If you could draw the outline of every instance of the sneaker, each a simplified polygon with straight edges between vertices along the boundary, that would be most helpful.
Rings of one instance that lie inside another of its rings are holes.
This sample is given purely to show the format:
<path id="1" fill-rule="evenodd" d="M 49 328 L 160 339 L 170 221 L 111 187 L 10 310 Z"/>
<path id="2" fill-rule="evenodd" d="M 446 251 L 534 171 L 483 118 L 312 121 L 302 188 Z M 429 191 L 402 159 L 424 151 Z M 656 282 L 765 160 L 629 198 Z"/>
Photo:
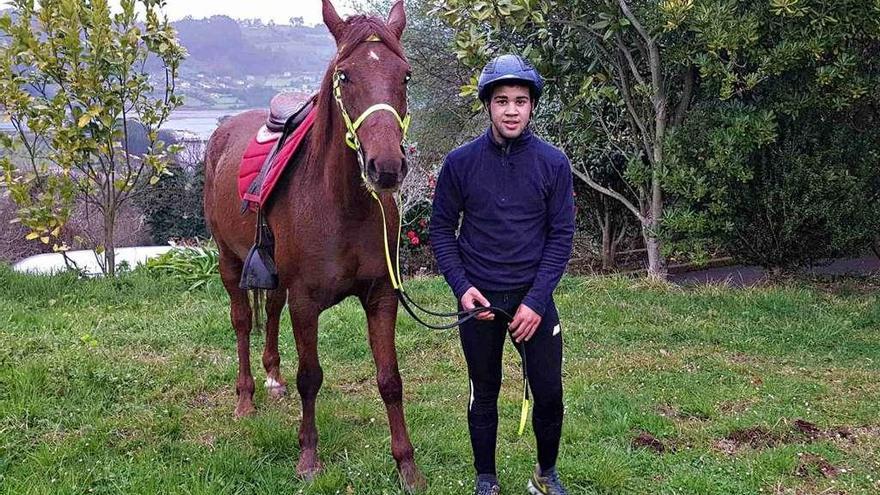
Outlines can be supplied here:
<path id="1" fill-rule="evenodd" d="M 540 466 L 536 466 L 535 472 L 527 484 L 527 489 L 530 494 L 535 495 L 566 495 L 568 493 L 562 485 L 560 481 L 555 467 L 542 474 Z"/>
<path id="2" fill-rule="evenodd" d="M 478 475 L 475 488 L 474 495 L 500 495 L 500 487 L 495 476 L 483 474 L 485 475 Z"/>

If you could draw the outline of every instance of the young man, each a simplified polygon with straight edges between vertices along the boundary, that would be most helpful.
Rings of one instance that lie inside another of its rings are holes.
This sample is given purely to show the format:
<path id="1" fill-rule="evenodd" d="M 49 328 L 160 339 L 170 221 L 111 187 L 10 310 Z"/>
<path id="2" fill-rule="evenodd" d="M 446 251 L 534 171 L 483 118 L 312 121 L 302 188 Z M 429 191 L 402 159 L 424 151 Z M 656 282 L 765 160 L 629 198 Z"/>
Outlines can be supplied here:
<path id="1" fill-rule="evenodd" d="M 531 64 L 516 55 L 503 55 L 489 62 L 481 73 L 478 89 L 491 123 L 485 134 L 448 154 L 437 181 L 430 228 L 432 244 L 439 268 L 463 309 L 473 309 L 476 305 L 500 307 L 514 316 L 512 321 L 487 311 L 460 326 L 459 332 L 470 379 L 468 423 L 477 476 L 475 495 L 497 495 L 500 491 L 496 475 L 495 454 L 498 419 L 497 401 L 502 377 L 501 361 L 505 336 L 509 332 L 518 350 L 526 355 L 529 385 L 534 398 L 533 427 L 537 442 L 538 464 L 526 487 L 534 495 L 566 495 L 555 468 L 559 447 L 563 414 L 561 369 L 562 359 L 561 327 L 552 294 L 570 257 L 574 228 L 574 207 L 570 164 L 564 153 L 533 134 L 528 125 L 543 88 L 543 80 Z"/>

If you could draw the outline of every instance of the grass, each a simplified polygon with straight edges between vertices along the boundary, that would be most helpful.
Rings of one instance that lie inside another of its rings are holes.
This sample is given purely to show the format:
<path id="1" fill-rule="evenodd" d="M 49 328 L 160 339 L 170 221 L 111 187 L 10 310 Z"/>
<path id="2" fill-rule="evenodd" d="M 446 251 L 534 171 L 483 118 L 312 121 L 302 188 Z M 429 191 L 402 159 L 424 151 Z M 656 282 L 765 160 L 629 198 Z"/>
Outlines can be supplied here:
<path id="1" fill-rule="evenodd" d="M 190 292 L 184 284 L 136 273 L 113 280 L 78 280 L 71 276 L 31 277 L 0 269 L 0 493 L 231 493 L 394 494 L 400 492 L 383 407 L 377 391 L 362 313 L 351 299 L 322 315 L 319 346 L 326 378 L 318 401 L 319 451 L 326 469 L 312 484 L 295 478 L 299 400 L 295 394 L 277 402 L 270 400 L 258 389 L 256 416 L 233 421 L 236 358 L 225 293 L 216 281 Z M 566 419 L 559 468 L 572 494 L 749 494 L 876 493 L 880 488 L 880 294 L 876 280 L 844 280 L 830 286 L 808 283 L 740 290 L 712 287 L 685 289 L 618 278 L 565 278 L 557 293 L 565 340 Z M 466 424 L 467 379 L 456 335 L 424 330 L 402 313 L 397 327 L 409 426 L 419 462 L 429 481 L 429 494 L 469 494 L 473 478 Z M 505 382 L 500 403 L 499 476 L 505 494 L 521 493 L 535 459 L 531 431 L 518 438 L 519 366 L 510 347 L 505 359 Z M 413 297 L 435 307 L 448 307 L 452 300 L 440 278 L 410 282 Z M 282 369 L 292 384 L 296 355 L 286 316 L 281 337 Z M 253 336 L 255 379 L 262 382 L 259 360 L 263 337 Z"/>

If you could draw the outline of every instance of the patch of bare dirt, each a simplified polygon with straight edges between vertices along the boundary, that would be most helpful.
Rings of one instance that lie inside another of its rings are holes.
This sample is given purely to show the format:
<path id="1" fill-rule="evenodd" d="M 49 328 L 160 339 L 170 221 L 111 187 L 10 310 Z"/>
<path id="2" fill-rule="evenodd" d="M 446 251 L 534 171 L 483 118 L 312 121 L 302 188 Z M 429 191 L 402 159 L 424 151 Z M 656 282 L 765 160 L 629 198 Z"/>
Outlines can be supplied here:
<path id="1" fill-rule="evenodd" d="M 823 433 L 821 429 L 815 424 L 805 420 L 801 419 L 796 419 L 792 425 L 794 429 L 810 439 L 815 439 L 820 437 Z"/>
<path id="2" fill-rule="evenodd" d="M 776 434 L 765 428 L 760 426 L 734 430 L 724 438 L 733 443 L 739 448 L 746 446 L 756 449 L 771 447 L 775 446 L 781 443 L 782 439 Z"/>
<path id="3" fill-rule="evenodd" d="M 808 477 L 812 476 L 816 473 L 820 474 L 822 477 L 830 479 L 835 478 L 840 474 L 840 469 L 833 465 L 824 458 L 816 454 L 807 453 L 800 456 L 797 467 L 795 470 L 795 474 L 800 477 Z"/>
<path id="4" fill-rule="evenodd" d="M 660 454 L 673 449 L 668 448 L 665 444 L 650 433 L 642 431 L 632 439 L 631 444 L 633 448 L 642 448 L 650 450 L 658 454 Z"/>
<path id="5" fill-rule="evenodd" d="M 865 426 L 859 427 L 841 426 L 824 429 L 811 422 L 799 418 L 790 423 L 791 431 L 787 433 L 779 433 L 771 431 L 762 426 L 757 426 L 733 430 L 726 436 L 713 442 L 714 448 L 731 456 L 744 448 L 759 449 L 771 448 L 784 444 L 804 444 L 822 440 L 828 440 L 836 443 L 842 447 L 855 444 L 880 440 L 880 426 Z"/>

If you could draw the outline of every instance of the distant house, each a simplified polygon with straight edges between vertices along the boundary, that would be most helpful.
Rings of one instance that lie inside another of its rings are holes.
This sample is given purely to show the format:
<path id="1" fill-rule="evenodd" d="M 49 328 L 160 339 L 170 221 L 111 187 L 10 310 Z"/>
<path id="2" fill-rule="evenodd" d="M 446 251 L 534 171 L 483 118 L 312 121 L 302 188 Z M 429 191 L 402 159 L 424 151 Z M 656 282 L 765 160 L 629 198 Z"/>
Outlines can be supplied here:
<path id="1" fill-rule="evenodd" d="M 288 77 L 270 77 L 265 80 L 264 86 L 272 88 L 278 90 L 285 90 L 292 87 L 292 80 Z"/>

